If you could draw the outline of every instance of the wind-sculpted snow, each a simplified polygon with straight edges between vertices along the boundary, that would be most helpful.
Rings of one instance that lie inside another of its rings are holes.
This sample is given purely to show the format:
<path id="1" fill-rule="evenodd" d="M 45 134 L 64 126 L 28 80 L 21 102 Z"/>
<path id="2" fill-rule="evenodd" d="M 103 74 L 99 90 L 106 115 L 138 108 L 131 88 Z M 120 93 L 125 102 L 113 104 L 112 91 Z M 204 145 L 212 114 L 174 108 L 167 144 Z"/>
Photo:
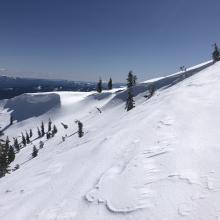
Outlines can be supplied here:
<path id="1" fill-rule="evenodd" d="M 32 117 L 36 117 L 41 115 L 47 112 L 53 108 L 55 107 L 59 107 L 61 103 L 59 94 L 47 93 L 49 94 L 33 94 L 35 95 L 29 94 L 24 94 L 8 100 L 5 105 L 4 108 L 9 110 L 7 111 L 12 111 L 12 115 L 14 119 L 14 120 L 21 121 Z"/>
<path id="2" fill-rule="evenodd" d="M 107 209 L 115 213 L 127 213 L 136 211 L 143 208 L 150 207 L 150 200 L 153 196 L 153 192 L 148 186 L 159 180 L 158 172 L 159 172 L 158 168 L 155 165 L 153 158 L 169 152 L 161 148 L 154 146 L 149 150 L 145 152 L 141 152 L 141 151 L 137 154 L 139 146 L 137 145 L 140 143 L 137 143 L 130 146 L 126 146 L 125 153 L 118 163 L 103 173 L 98 182 L 93 189 L 88 192 L 85 197 L 89 202 L 104 203 Z M 133 149 L 129 149 L 132 146 Z"/>
<path id="3" fill-rule="evenodd" d="M 163 78 L 142 83 L 133 88 L 135 93 L 135 108 L 127 113 L 124 108 L 127 91 L 123 88 L 98 94 L 94 92 L 85 93 L 65 92 L 57 92 L 61 103 L 60 108 L 53 108 L 43 114 L 9 126 L 2 138 L 9 136 L 10 140 L 14 137 L 19 137 L 20 133 L 32 128 L 34 135 L 30 144 L 20 150 L 10 168 L 19 163 L 20 168 L 0 179 L 0 220 L 132 220 L 215 220 L 220 219 L 220 140 L 219 136 L 220 126 L 220 62 L 210 66 L 209 62 L 190 69 L 188 73 L 192 77 L 185 77 L 186 72 L 179 73 Z M 52 139 L 37 138 L 37 128 L 43 120 L 46 124 L 49 118 L 57 126 L 58 132 Z M 9 121 L 9 114 L 0 104 L 0 123 Z M 84 135 L 81 139 L 77 134 L 77 125 L 74 120 L 79 120 L 83 123 Z M 154 95 L 149 99 L 144 98 L 148 88 L 153 84 L 157 88 Z M 31 155 L 34 144 L 39 150 L 38 157 L 32 159 Z M 43 148 L 39 149 L 39 140 L 44 142 Z M 13 103 L 21 105 L 22 99 Z M 69 127 L 64 128 L 61 122 Z M 43 95 L 49 99 L 48 93 Z"/>
<path id="4" fill-rule="evenodd" d="M 208 67 L 212 65 L 214 63 L 211 61 L 209 61 L 197 66 L 193 68 L 189 68 L 188 70 L 184 71 L 165 77 L 158 78 L 157 80 L 151 80 L 138 84 L 132 88 L 132 93 L 134 96 L 138 96 L 140 94 L 147 93 L 145 92 L 152 88 L 156 90 L 161 89 L 165 89 L 174 85 L 190 77 Z M 119 90 L 113 98 L 107 104 L 107 108 L 115 104 L 117 104 L 123 102 L 127 99 L 127 91 L 128 90 L 124 89 L 123 90 Z M 97 97 L 104 97 L 104 95 L 100 96 Z M 107 95 L 106 93 L 105 96 Z"/>

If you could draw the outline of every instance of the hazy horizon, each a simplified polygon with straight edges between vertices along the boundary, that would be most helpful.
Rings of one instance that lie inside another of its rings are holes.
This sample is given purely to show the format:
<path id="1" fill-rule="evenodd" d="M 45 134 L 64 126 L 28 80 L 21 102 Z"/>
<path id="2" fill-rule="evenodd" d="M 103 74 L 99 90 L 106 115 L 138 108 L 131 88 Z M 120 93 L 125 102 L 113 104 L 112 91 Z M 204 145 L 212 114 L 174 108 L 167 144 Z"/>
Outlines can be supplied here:
<path id="1" fill-rule="evenodd" d="M 111 1 L 103 0 L 66 0 L 62 1 L 56 0 L 22 0 L 13 2 L 9 1 L 0 3 L 0 26 L 1 30 L 0 41 L 0 74 L 13 76 L 84 81 L 90 81 L 95 82 L 100 76 L 106 82 L 111 76 L 115 82 L 124 82 L 129 69 L 134 71 L 140 81 L 177 72 L 180 66 L 184 65 L 188 67 L 211 59 L 212 43 L 220 43 L 220 31 L 217 27 L 220 16 L 218 10 L 220 3 L 216 0 L 207 1 L 196 0 L 192 1 L 186 0 L 151 1 L 140 0 L 136 1 L 128 0 Z"/>

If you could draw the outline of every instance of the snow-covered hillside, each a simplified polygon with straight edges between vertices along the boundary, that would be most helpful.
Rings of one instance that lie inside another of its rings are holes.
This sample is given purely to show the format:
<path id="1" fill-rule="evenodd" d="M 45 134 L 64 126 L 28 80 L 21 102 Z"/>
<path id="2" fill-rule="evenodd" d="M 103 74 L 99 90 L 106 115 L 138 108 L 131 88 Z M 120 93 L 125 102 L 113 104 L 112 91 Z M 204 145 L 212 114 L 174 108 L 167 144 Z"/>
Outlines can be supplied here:
<path id="1" fill-rule="evenodd" d="M 45 138 L 33 140 L 31 144 L 20 150 L 11 166 L 20 165 L 19 169 L 0 179 L 0 220 L 7 220 L 135 220 L 175 220 L 179 219 L 196 220 L 220 220 L 220 72 L 220 62 L 212 65 L 209 62 L 193 68 L 185 73 L 178 73 L 167 77 L 138 84 L 135 89 L 135 108 L 128 112 L 125 111 L 125 100 L 127 92 L 123 89 L 116 89 L 98 94 L 94 92 L 64 92 L 33 94 L 28 94 L 9 100 L 1 101 L 0 125 L 4 131 L 11 139 L 32 128 L 35 136 L 37 136 L 37 126 L 51 118 L 52 122 L 58 127 L 58 133 L 49 140 Z M 36 158 L 31 159 L 33 145 L 39 146 L 40 139 L 46 142 Z M 85 135 L 81 138 L 74 134 L 77 130 L 76 119 L 83 122 Z M 153 97 L 147 101 L 144 97 L 147 88 L 153 84 L 157 89 Z M 8 127 L 9 112 L 15 110 L 14 117 L 18 122 Z M 41 109 L 48 103 L 52 103 L 48 109 Z M 64 129 L 61 122 L 68 125 L 68 129 Z M 29 117 L 22 117 L 26 111 Z M 62 142 L 62 136 L 66 136 L 66 140 Z M 101 114 L 97 108 L 101 109 Z"/>

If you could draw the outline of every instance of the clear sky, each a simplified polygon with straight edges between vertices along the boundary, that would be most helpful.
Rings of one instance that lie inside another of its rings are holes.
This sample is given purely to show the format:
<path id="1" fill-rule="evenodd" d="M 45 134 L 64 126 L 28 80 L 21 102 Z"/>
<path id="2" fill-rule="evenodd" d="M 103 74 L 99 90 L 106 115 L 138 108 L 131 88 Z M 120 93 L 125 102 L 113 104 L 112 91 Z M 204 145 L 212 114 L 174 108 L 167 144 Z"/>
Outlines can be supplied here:
<path id="1" fill-rule="evenodd" d="M 96 81 L 100 75 L 106 81 L 111 75 L 114 81 L 123 82 L 129 70 L 133 70 L 137 75 L 139 80 L 143 80 L 172 73 L 178 70 L 181 65 L 189 66 L 211 59 L 212 46 L 214 42 L 220 43 L 220 0 L 214 0 L 0 0 L 0 73 L 13 74 L 22 76 L 35 77 L 59 78 L 77 80 Z"/>

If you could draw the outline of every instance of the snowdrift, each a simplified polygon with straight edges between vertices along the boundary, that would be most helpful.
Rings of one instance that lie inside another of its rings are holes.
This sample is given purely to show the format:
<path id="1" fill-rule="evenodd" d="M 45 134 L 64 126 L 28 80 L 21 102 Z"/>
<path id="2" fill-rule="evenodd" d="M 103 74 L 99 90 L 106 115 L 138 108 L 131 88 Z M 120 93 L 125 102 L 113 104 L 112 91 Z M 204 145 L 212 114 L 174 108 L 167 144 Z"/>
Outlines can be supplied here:
<path id="1" fill-rule="evenodd" d="M 49 94 L 33 94 L 35 95 L 29 94 L 24 94 L 8 100 L 5 105 L 4 108 L 10 110 L 8 111 L 12 111 L 12 115 L 14 119 L 18 121 L 18 122 L 32 117 L 36 117 L 41 115 L 47 112 L 53 108 L 55 107 L 59 107 L 61 103 L 59 94 L 51 94 L 47 93 Z"/>
<path id="2" fill-rule="evenodd" d="M 135 88 L 135 108 L 128 112 L 124 111 L 126 90 L 104 91 L 101 95 L 93 92 L 85 93 L 56 93 L 60 98 L 61 107 L 53 111 L 49 111 L 35 118 L 16 123 L 5 131 L 5 136 L 13 137 L 29 128 L 33 129 L 34 136 L 31 143 L 21 150 L 10 167 L 20 164 L 20 168 L 0 179 L 0 220 L 64 220 L 152 220 L 177 220 L 182 219 L 191 220 L 195 219 L 204 220 L 220 219 L 220 140 L 219 136 L 220 124 L 220 63 L 205 63 L 186 72 L 138 84 Z M 34 140 L 37 136 L 36 127 L 42 120 L 46 121 L 50 117 L 59 130 L 54 138 L 49 139 L 43 138 Z M 83 122 L 85 135 L 81 139 L 75 134 L 77 130 L 76 119 Z M 44 146 L 36 158 L 31 159 L 33 144 L 39 148 L 39 140 L 44 141 Z M 157 89 L 153 97 L 148 100 L 144 99 L 148 86 L 153 84 Z M 68 124 L 68 129 L 62 128 L 61 122 Z M 3 112 L 0 118 L 4 116 L 8 112 Z M 100 108 L 102 112 L 97 111 L 96 107 Z M 61 137 L 66 137 L 64 143 Z M 21 100 L 15 103 L 20 104 Z"/>

